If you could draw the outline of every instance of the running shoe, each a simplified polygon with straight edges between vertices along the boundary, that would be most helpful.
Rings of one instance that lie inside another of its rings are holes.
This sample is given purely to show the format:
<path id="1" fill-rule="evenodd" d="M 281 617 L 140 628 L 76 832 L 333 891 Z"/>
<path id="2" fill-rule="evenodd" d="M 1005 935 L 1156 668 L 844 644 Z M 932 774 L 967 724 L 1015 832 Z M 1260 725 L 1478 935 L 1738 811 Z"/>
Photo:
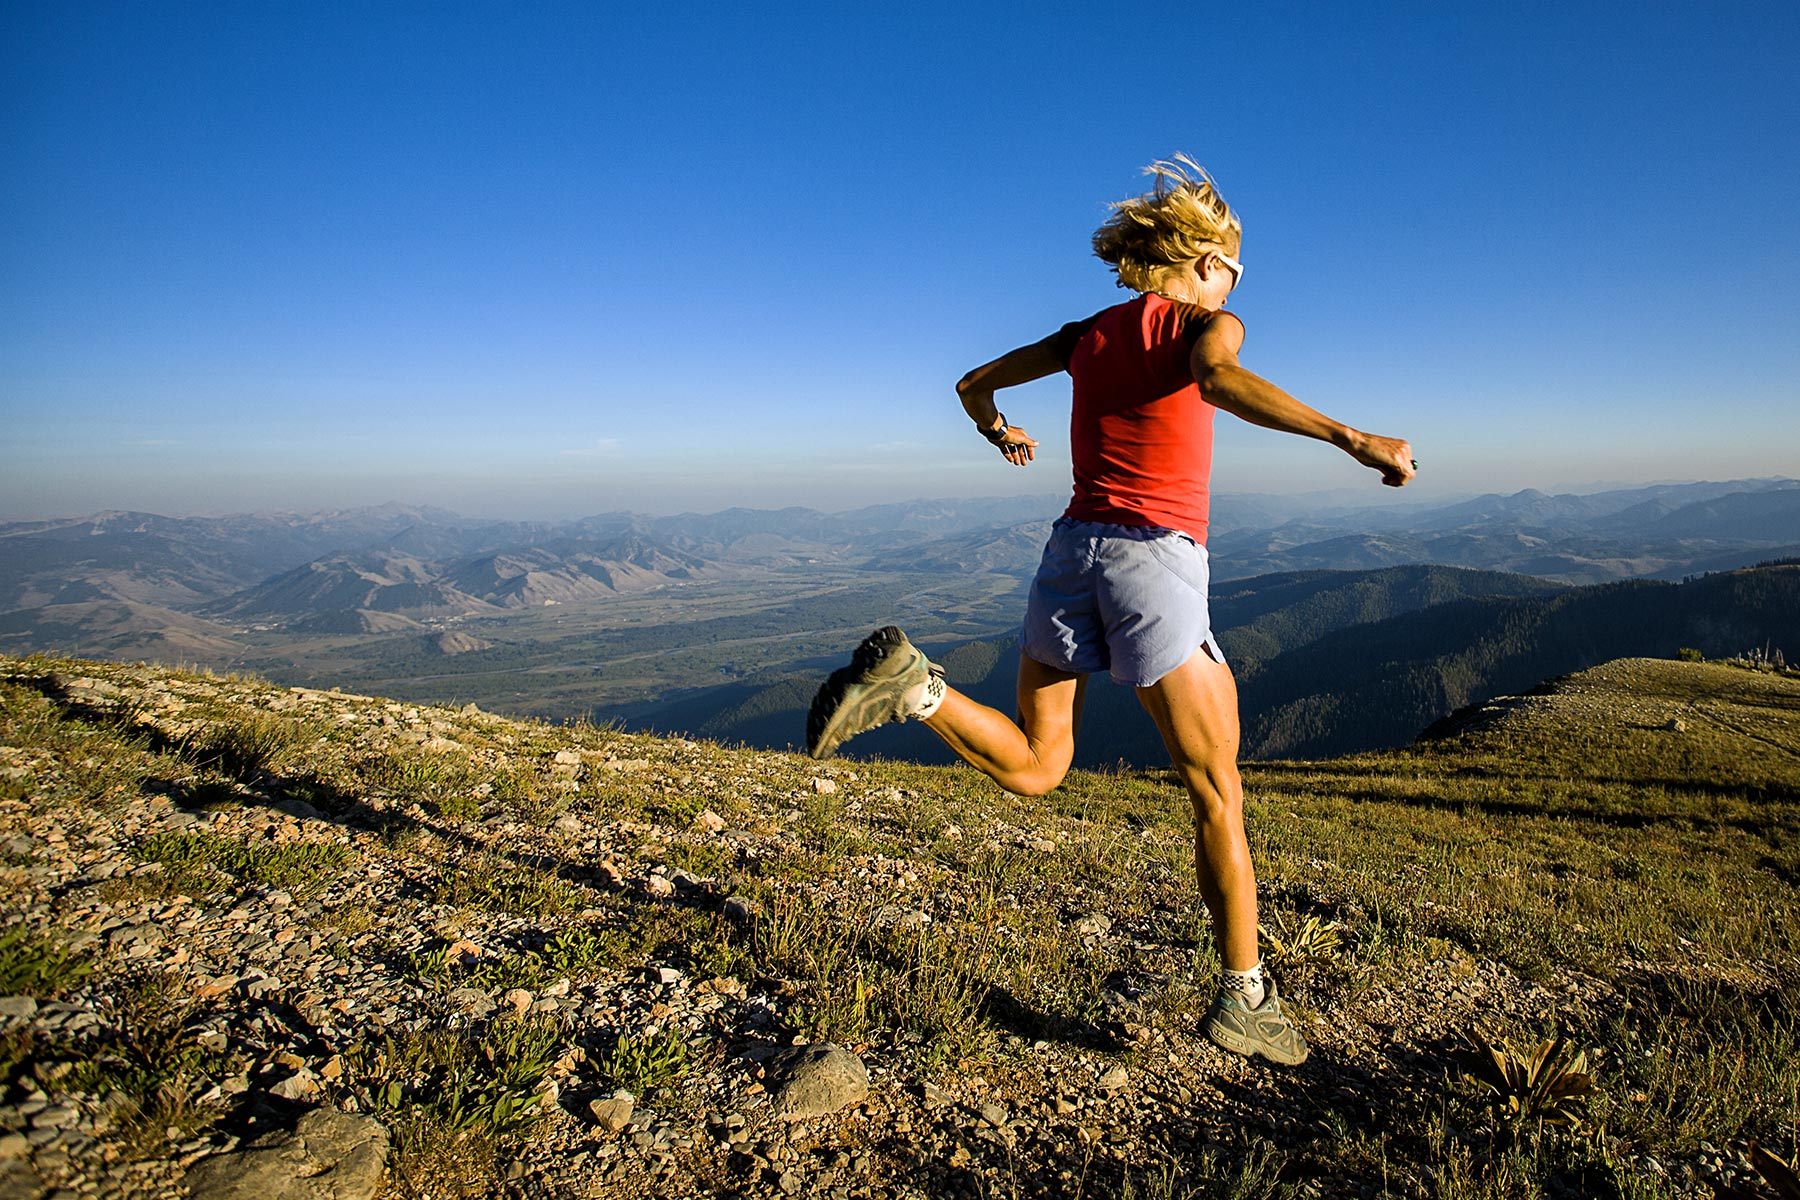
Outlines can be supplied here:
<path id="1" fill-rule="evenodd" d="M 1264 1001 L 1252 1009 L 1240 993 L 1221 989 L 1202 1022 L 1202 1031 L 1212 1042 L 1229 1051 L 1246 1056 L 1258 1055 L 1272 1062 L 1284 1065 L 1297 1065 L 1305 1061 L 1309 1054 L 1308 1045 L 1283 1010 L 1273 979 L 1267 978 Z"/>
<path id="2" fill-rule="evenodd" d="M 857 647 L 848 665 L 833 672 L 817 692 L 810 709 L 807 724 L 807 752 L 815 759 L 829 758 L 847 739 L 890 721 L 915 715 L 922 697 L 929 697 L 934 688 L 918 689 L 943 675 L 897 626 L 880 627 Z M 941 681 L 935 690 L 941 695 Z"/>

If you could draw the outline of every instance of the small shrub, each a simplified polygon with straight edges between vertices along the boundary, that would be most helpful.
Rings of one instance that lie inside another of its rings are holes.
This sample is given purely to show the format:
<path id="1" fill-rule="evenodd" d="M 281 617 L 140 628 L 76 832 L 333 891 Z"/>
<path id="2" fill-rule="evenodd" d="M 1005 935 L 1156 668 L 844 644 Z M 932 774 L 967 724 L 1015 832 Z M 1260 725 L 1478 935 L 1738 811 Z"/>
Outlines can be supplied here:
<path id="1" fill-rule="evenodd" d="M 474 820 L 480 817 L 480 801 L 473 792 L 478 782 L 467 760 L 459 755 L 430 753 L 415 748 L 384 753 L 366 772 L 376 788 L 419 803 L 441 816 L 454 820 Z"/>
<path id="2" fill-rule="evenodd" d="M 55 996 L 90 973 L 92 965 L 82 956 L 71 953 L 55 941 L 35 935 L 20 926 L 0 933 L 0 995 L 28 995 L 41 998 Z"/>
<path id="3" fill-rule="evenodd" d="M 348 847 L 335 843 L 300 842 L 283 845 L 253 845 L 215 834 L 205 832 L 188 834 L 160 833 L 145 839 L 135 850 L 139 859 L 163 864 L 165 871 L 159 885 L 171 893 L 206 894 L 217 892 L 234 881 L 284 889 L 304 894 L 318 889 L 342 872 L 355 856 Z"/>
<path id="4" fill-rule="evenodd" d="M 671 1083 L 685 1076 L 691 1065 L 691 1055 L 687 1044 L 673 1030 L 642 1037 L 622 1034 L 598 1066 L 603 1076 L 612 1084 L 640 1094 L 651 1088 Z"/>
<path id="5" fill-rule="evenodd" d="M 1310 915 L 1303 920 L 1278 912 L 1273 915 L 1272 925 L 1259 926 L 1259 931 L 1270 947 L 1271 957 L 1276 962 L 1335 958 L 1342 948 L 1342 927 L 1336 922 L 1324 921 L 1315 915 Z"/>
<path id="6" fill-rule="evenodd" d="M 1705 660 L 1701 651 L 1692 647 L 1682 647 L 1677 650 L 1677 660 L 1687 662 L 1700 662 Z"/>
<path id="7" fill-rule="evenodd" d="M 188 1009 L 169 980 L 153 977 L 131 982 L 113 998 L 114 1008 L 97 1042 L 84 1048 L 83 1056 L 70 1063 L 57 1086 L 66 1092 L 116 1097 L 112 1120 L 130 1158 L 156 1157 L 215 1122 L 220 1111 L 198 1099 L 202 1089 L 220 1064 L 219 1056 L 198 1046 L 186 1026 Z"/>
<path id="8" fill-rule="evenodd" d="M 183 747 L 185 757 L 203 766 L 212 767 L 238 780 L 249 782 L 280 771 L 311 739 L 310 732 L 298 723 L 261 712 L 249 712 L 223 721 L 201 734 L 190 737 Z"/>
<path id="9" fill-rule="evenodd" d="M 385 1039 L 378 1047 L 360 1049 L 349 1057 L 353 1087 L 361 1102 L 383 1119 L 423 1118 L 431 1125 L 450 1131 L 468 1131 L 492 1138 L 517 1133 L 535 1124 L 545 1111 L 539 1089 L 556 1058 L 562 1034 L 555 1024 L 542 1020 L 518 1019 L 492 1024 L 480 1036 L 466 1031 L 430 1030 Z"/>
<path id="10" fill-rule="evenodd" d="M 434 889 L 434 900 L 439 903 L 519 915 L 544 917 L 565 912 L 577 906 L 577 889 L 550 871 L 515 865 L 483 854 L 469 857 L 459 863 L 447 866 Z"/>
<path id="11" fill-rule="evenodd" d="M 1575 1049 L 1565 1036 L 1542 1041 L 1524 1054 L 1504 1043 L 1497 1045 L 1476 1034 L 1471 1047 L 1457 1056 L 1466 1076 L 1483 1086 L 1491 1102 L 1512 1124 L 1534 1121 L 1544 1124 L 1573 1126 L 1580 1123 L 1587 1095 L 1593 1091 L 1594 1079 L 1588 1072 L 1586 1052 Z"/>

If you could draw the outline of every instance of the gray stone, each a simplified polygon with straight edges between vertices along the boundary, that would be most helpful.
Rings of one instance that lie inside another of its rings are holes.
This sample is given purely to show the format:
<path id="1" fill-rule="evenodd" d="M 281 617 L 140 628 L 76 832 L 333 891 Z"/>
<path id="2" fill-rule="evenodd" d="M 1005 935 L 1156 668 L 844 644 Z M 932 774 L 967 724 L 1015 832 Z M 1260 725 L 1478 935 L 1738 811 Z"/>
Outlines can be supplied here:
<path id="1" fill-rule="evenodd" d="M 1129 1084 L 1129 1074 L 1126 1068 L 1122 1065 L 1115 1064 L 1107 1069 L 1099 1078 L 1096 1085 L 1099 1090 L 1105 1092 L 1114 1092 L 1124 1090 Z"/>
<path id="2" fill-rule="evenodd" d="M 477 1017 L 485 1016 L 494 1011 L 497 1006 L 492 997 L 482 989 L 468 987 L 454 988 L 445 997 L 450 1006 L 460 1012 Z"/>
<path id="3" fill-rule="evenodd" d="M 670 868 L 667 873 L 669 879 L 683 892 L 695 892 L 705 890 L 708 884 L 707 880 L 693 873 L 681 868 Z"/>
<path id="4" fill-rule="evenodd" d="M 608 1133 L 618 1133 L 629 1124 L 633 1113 L 634 1099 L 629 1091 L 619 1090 L 607 1099 L 590 1101 L 589 1110 L 597 1124 Z"/>
<path id="5" fill-rule="evenodd" d="M 899 905 L 885 905 L 873 915 L 873 923 L 876 928 L 904 934 L 918 931 L 931 922 L 929 915 L 922 910 L 905 908 Z"/>
<path id="6" fill-rule="evenodd" d="M 293 797 L 283 797 L 275 803 L 274 807 L 285 814 L 299 819 L 319 821 L 325 819 L 323 812 L 311 804 Z"/>
<path id="7" fill-rule="evenodd" d="M 747 924 L 756 916 L 757 909 L 754 901 L 742 895 L 734 895 L 727 898 L 722 905 L 722 912 L 728 918 L 738 923 Z"/>
<path id="8" fill-rule="evenodd" d="M 1085 936 L 1094 936 L 1103 935 L 1111 930 L 1111 922 L 1109 917 L 1102 913 L 1092 913 L 1079 918 L 1073 925 L 1073 929 L 1077 934 Z"/>
<path id="9" fill-rule="evenodd" d="M 389 1150 L 388 1131 L 371 1118 L 319 1107 L 303 1115 L 293 1133 L 279 1133 L 260 1139 L 250 1147 L 204 1160 L 188 1170 L 185 1183 L 193 1200 L 372 1200 L 380 1186 Z"/>
<path id="10" fill-rule="evenodd" d="M 54 1105 L 45 1108 L 32 1118 L 32 1127 L 40 1129 L 58 1129 L 75 1124 L 80 1114 L 73 1108 L 63 1105 Z"/>
<path id="11" fill-rule="evenodd" d="M 38 1011 L 38 1001 L 32 996 L 8 996 L 0 998 L 0 1019 L 27 1020 L 36 1015 Z"/>
<path id="12" fill-rule="evenodd" d="M 48 1186 L 30 1162 L 22 1158 L 0 1159 L 0 1196 L 37 1197 L 42 1195 Z"/>
<path id="13" fill-rule="evenodd" d="M 868 1095 L 868 1072 L 860 1057 L 848 1050 L 830 1043 L 811 1043 L 785 1052 L 774 1061 L 775 1072 L 781 1080 L 775 1092 L 773 1110 L 777 1116 L 787 1120 L 797 1120 L 826 1115 L 862 1101 Z"/>
<path id="14" fill-rule="evenodd" d="M 286 1100 L 303 1100 L 309 1098 L 319 1090 L 318 1080 L 310 1071 L 300 1070 L 280 1081 L 269 1089 L 270 1094 Z"/>

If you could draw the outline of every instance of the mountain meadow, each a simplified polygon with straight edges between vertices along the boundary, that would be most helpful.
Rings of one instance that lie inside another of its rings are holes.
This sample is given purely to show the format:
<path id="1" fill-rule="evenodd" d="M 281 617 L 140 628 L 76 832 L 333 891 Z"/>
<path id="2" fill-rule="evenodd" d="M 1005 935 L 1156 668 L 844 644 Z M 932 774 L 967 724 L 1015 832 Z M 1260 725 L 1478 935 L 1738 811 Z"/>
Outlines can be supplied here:
<path id="1" fill-rule="evenodd" d="M 831 761 L 603 727 L 536 722 L 225 675 L 34 656 L 0 660 L 0 1192 L 10 1196 L 1530 1197 L 1787 1196 L 1800 1100 L 1800 677 L 1747 664 L 1620 658 L 1467 712 L 1411 746 L 1324 759 L 1251 762 L 1244 768 L 1267 959 L 1314 1049 L 1303 1067 L 1278 1070 L 1216 1051 L 1197 1032 L 1218 969 L 1194 891 L 1187 801 L 1164 770 L 1078 771 L 1046 798 L 1008 796 L 965 767 Z"/>

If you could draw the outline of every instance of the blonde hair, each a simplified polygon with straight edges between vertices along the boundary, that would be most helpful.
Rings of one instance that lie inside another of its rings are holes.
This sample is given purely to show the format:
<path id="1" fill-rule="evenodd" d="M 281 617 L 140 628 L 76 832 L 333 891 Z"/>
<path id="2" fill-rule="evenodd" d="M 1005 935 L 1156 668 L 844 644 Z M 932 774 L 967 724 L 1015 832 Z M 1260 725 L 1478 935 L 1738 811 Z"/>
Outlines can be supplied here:
<path id="1" fill-rule="evenodd" d="M 1120 286 L 1143 292 L 1158 290 L 1173 270 L 1195 262 L 1214 249 L 1236 257 L 1241 249 L 1241 221 L 1220 195 L 1209 173 L 1183 153 L 1153 163 L 1142 172 L 1156 179 L 1153 192 L 1110 204 L 1111 214 L 1092 236 L 1094 253 L 1114 269 Z"/>

